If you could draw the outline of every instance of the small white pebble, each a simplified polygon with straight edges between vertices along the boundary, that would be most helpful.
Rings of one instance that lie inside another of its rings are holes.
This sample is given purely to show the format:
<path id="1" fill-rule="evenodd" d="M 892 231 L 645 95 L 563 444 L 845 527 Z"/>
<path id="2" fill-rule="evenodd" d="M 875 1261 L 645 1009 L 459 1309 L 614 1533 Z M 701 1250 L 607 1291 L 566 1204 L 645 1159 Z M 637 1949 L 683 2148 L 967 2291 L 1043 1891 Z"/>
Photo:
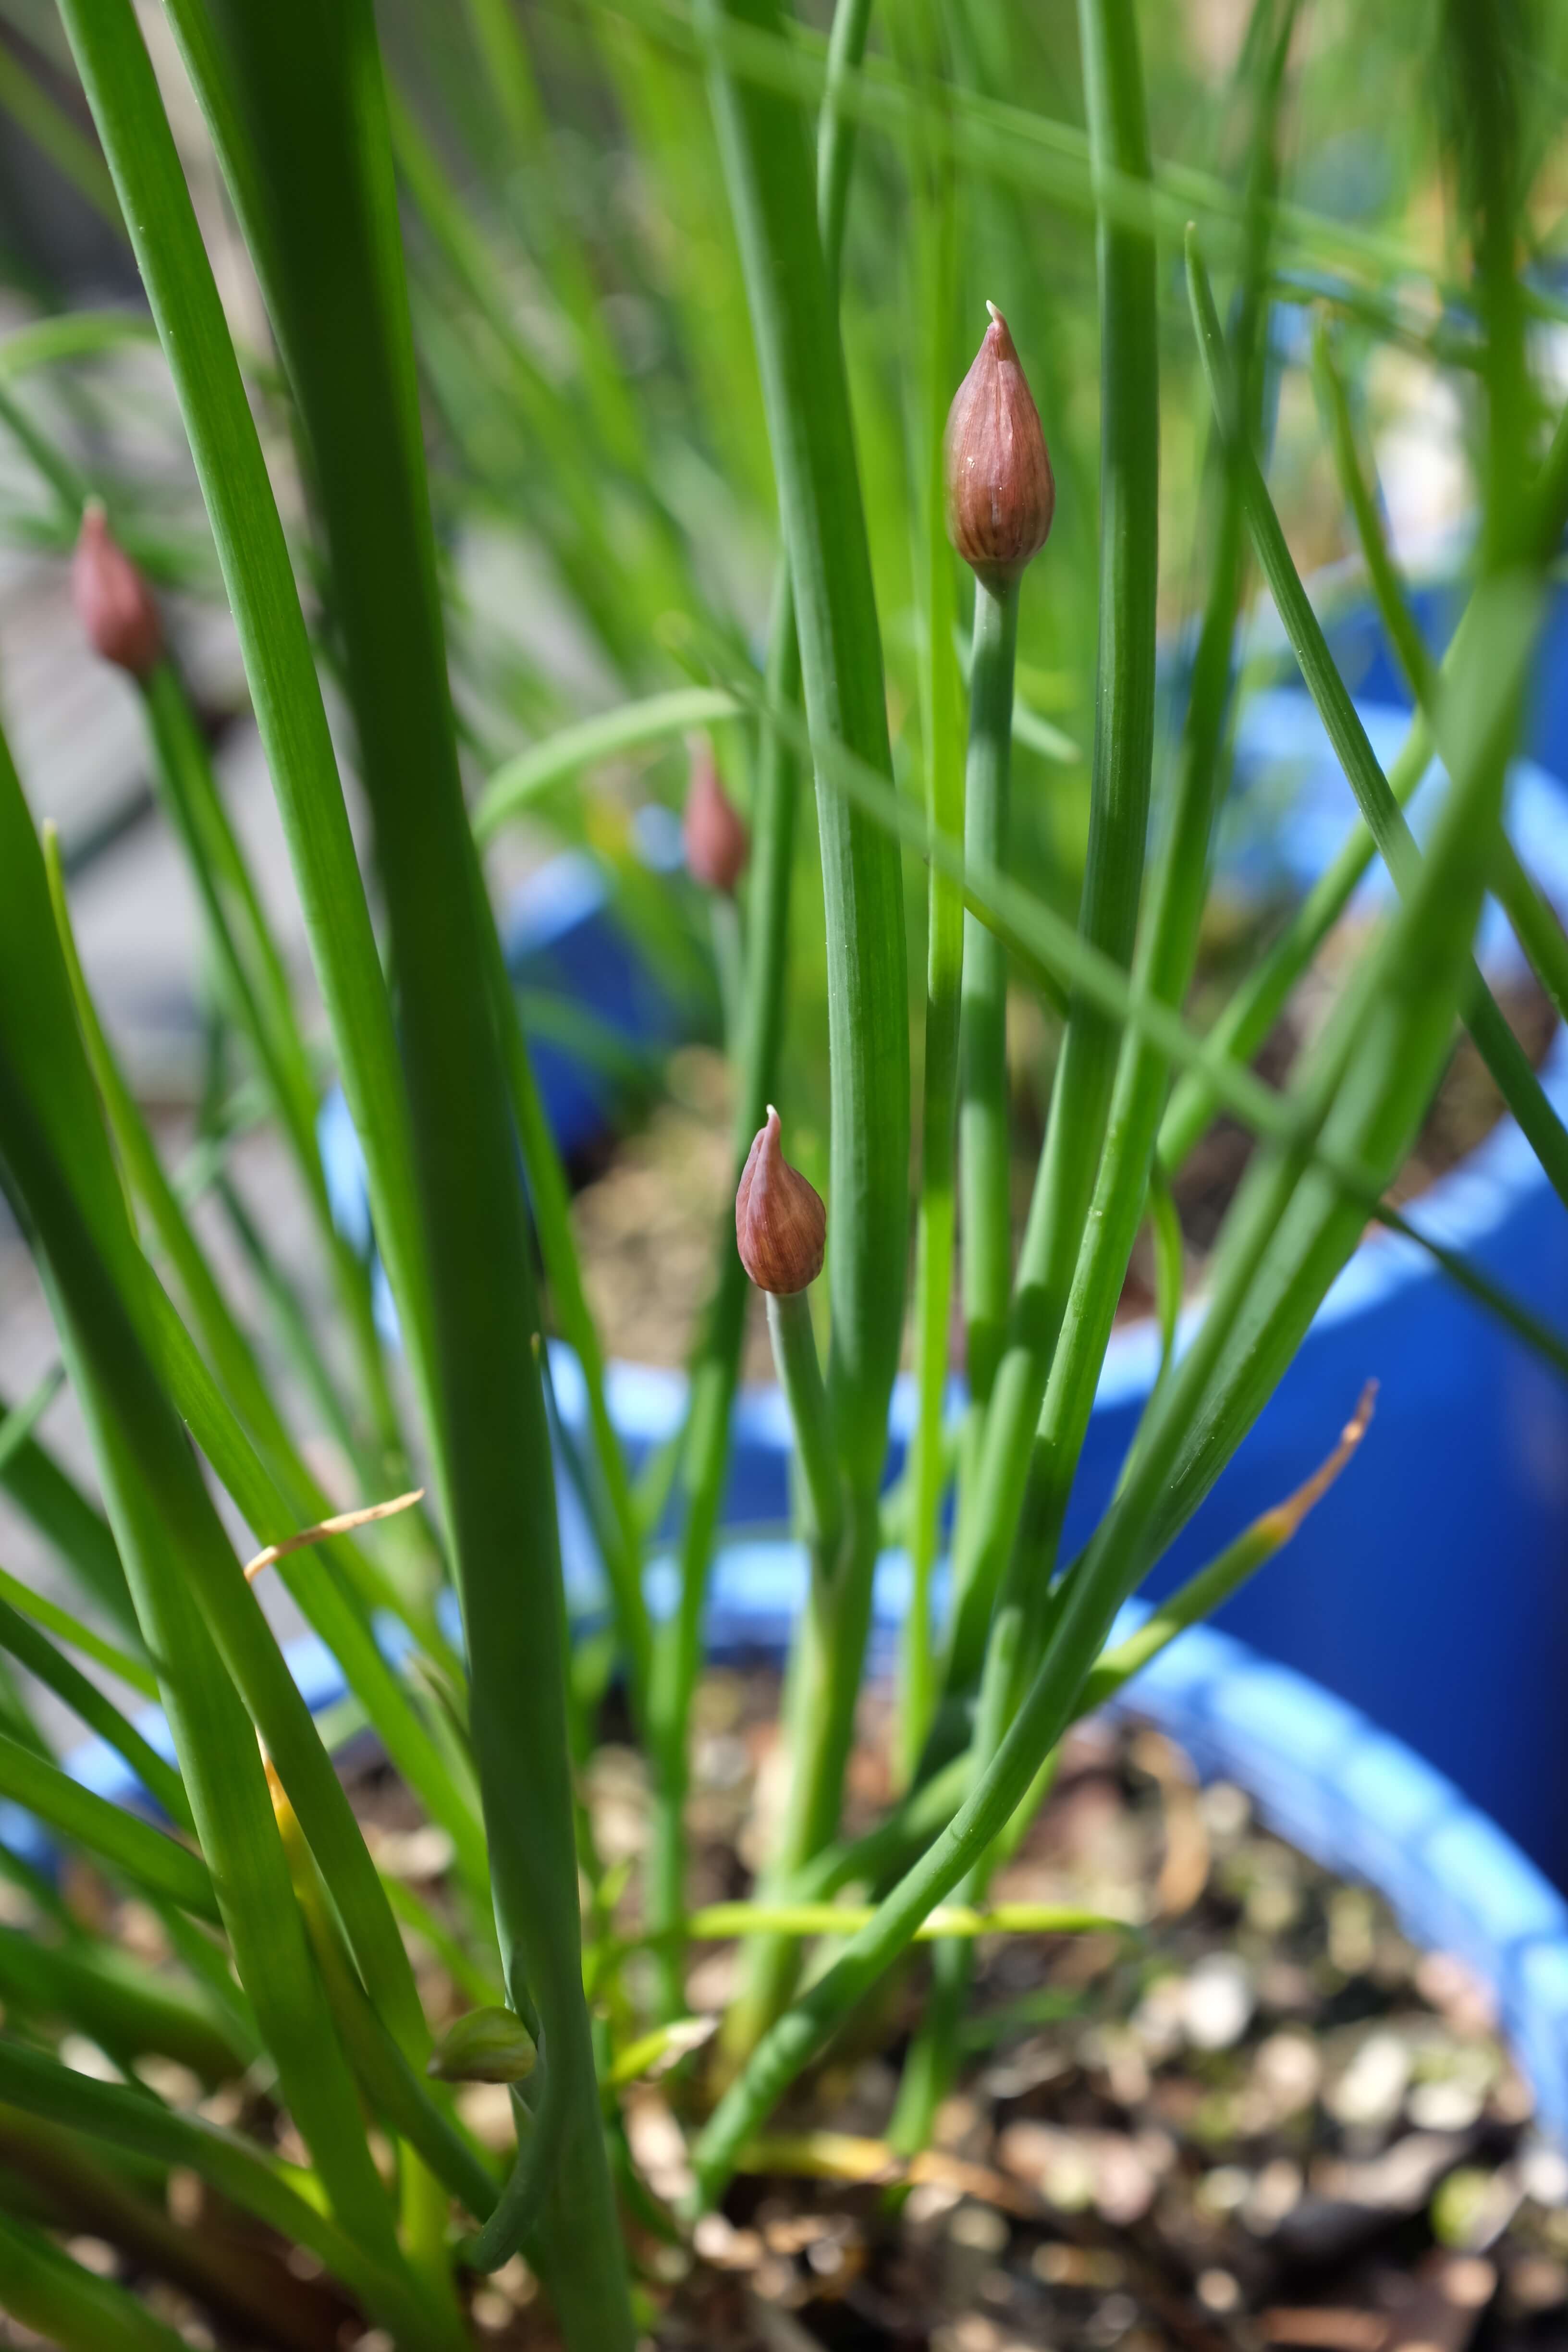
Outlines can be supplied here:
<path id="1" fill-rule="evenodd" d="M 1527 2197 L 1538 2205 L 1553 2209 L 1568 2203 L 1568 2160 L 1555 2148 L 1545 2143 L 1537 2143 L 1525 2150 L 1518 2160 L 1519 2177 Z"/>
<path id="2" fill-rule="evenodd" d="M 1003 2216 L 991 2208 L 974 2201 L 961 2204 L 948 2223 L 948 2233 L 952 2242 L 971 2251 L 993 2254 L 1003 2252 L 1009 2241 L 1009 2228 Z"/>
<path id="3" fill-rule="evenodd" d="M 1298 2032 L 1281 2032 L 1269 2035 L 1258 2047 L 1254 2063 L 1256 2081 L 1268 2100 L 1276 2116 L 1289 2116 L 1310 2104 L 1321 2086 L 1322 2068 L 1318 2050 L 1310 2037 Z"/>
<path id="4" fill-rule="evenodd" d="M 1392 2123 L 1402 2108 L 1410 2075 L 1410 2053 L 1405 2042 L 1394 2033 L 1375 2031 L 1361 2044 L 1338 2080 L 1326 2093 L 1324 2103 L 1336 2120 L 1347 2126 L 1381 2126 Z"/>
<path id="5" fill-rule="evenodd" d="M 1253 2014 L 1254 1994 L 1246 1967 L 1233 1954 L 1207 1954 L 1198 1961 L 1186 1980 L 1183 2007 L 1185 2032 L 1189 2042 L 1199 2050 L 1217 2051 L 1232 2047 L 1243 2037 Z"/>
<path id="6" fill-rule="evenodd" d="M 1304 2190 L 1304 2177 L 1299 2165 L 1288 2158 L 1275 2158 L 1262 2168 L 1241 2210 L 1244 2224 L 1257 2235 L 1267 2236 L 1295 2209 Z"/>
<path id="7" fill-rule="evenodd" d="M 77 2263 L 95 2275 L 110 2279 L 118 2273 L 120 2258 L 114 2247 L 99 2238 L 85 2233 L 71 2238 L 67 2243 L 67 2251 Z"/>
<path id="8" fill-rule="evenodd" d="M 1437 2132 L 1465 2131 L 1478 2120 L 1485 2102 L 1485 2084 L 1458 2074 L 1453 2077 L 1417 2084 L 1410 2093 L 1406 2105 L 1410 2122 L 1418 2129 Z"/>
<path id="9" fill-rule="evenodd" d="M 1233 2274 L 1221 2268 L 1210 2268 L 1200 2273 L 1195 2283 L 1195 2293 L 1205 2308 L 1216 2315 L 1226 2315 L 1238 2310 L 1242 2299 L 1240 2287 Z"/>
<path id="10" fill-rule="evenodd" d="M 1236 2211 L 1245 2204 L 1254 2187 L 1253 2177 L 1240 2166 L 1222 2165 L 1214 2167 L 1203 2175 L 1194 2191 L 1194 2200 L 1205 2212 L 1222 2217 Z"/>
<path id="11" fill-rule="evenodd" d="M 1244 1833 L 1251 1819 L 1251 1803 L 1245 1792 L 1233 1783 L 1217 1780 L 1202 1791 L 1200 1801 L 1205 1825 L 1212 1840 L 1222 1843 L 1233 1841 Z"/>
<path id="12" fill-rule="evenodd" d="M 121 2071 L 108 2055 L 97 2043 L 81 2033 L 67 2033 L 59 2042 L 58 2053 L 60 2062 L 73 2072 L 107 2084 L 120 2084 L 123 2080 Z"/>

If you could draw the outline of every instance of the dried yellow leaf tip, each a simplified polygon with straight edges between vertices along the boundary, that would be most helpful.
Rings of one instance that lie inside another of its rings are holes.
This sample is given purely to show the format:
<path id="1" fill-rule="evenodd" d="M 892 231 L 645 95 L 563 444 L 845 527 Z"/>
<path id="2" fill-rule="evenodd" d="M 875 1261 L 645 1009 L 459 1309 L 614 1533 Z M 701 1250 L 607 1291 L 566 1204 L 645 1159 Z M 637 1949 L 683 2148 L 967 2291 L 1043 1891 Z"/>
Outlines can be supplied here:
<path id="1" fill-rule="evenodd" d="M 947 528 L 953 547 L 987 586 L 995 589 L 1016 582 L 1047 539 L 1054 513 L 1055 485 L 1040 419 L 1004 316 L 988 302 L 991 321 L 978 352 L 950 407 L 944 443 Z"/>
<path id="2" fill-rule="evenodd" d="M 689 787 L 682 825 L 683 846 L 689 872 L 705 887 L 732 895 L 746 865 L 750 847 L 748 828 L 725 790 L 710 744 L 704 736 L 692 743 Z"/>
<path id="3" fill-rule="evenodd" d="M 85 635 L 98 655 L 138 679 L 145 679 L 163 658 L 163 640 L 159 612 L 144 575 L 111 534 L 103 503 L 96 499 L 87 501 L 72 561 L 71 587 L 73 605 Z"/>
<path id="4" fill-rule="evenodd" d="M 762 1290 L 784 1297 L 805 1290 L 821 1271 L 825 1255 L 826 1211 L 815 1188 L 783 1156 L 779 1114 L 770 1104 L 764 1124 L 754 1139 L 742 1171 L 736 1197 L 736 1231 L 739 1254 L 750 1279 Z"/>

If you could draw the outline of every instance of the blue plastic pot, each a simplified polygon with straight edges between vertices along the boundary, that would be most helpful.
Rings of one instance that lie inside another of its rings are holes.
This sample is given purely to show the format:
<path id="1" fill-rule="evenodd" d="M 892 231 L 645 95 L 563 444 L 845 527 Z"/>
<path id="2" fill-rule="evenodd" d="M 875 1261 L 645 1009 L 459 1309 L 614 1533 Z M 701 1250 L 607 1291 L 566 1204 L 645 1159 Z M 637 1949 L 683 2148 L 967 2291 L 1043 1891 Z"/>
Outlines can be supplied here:
<path id="1" fill-rule="evenodd" d="M 1551 593 L 1536 653 L 1521 747 L 1527 756 L 1557 779 L 1568 782 L 1568 586 L 1559 583 Z M 1327 633 L 1335 661 L 1353 694 L 1367 700 L 1410 708 L 1409 688 L 1373 606 L 1360 602 L 1328 623 Z M 1410 601 L 1425 642 L 1439 656 L 1447 648 L 1469 593 L 1469 583 L 1439 580 L 1426 582 L 1415 591 Z"/>

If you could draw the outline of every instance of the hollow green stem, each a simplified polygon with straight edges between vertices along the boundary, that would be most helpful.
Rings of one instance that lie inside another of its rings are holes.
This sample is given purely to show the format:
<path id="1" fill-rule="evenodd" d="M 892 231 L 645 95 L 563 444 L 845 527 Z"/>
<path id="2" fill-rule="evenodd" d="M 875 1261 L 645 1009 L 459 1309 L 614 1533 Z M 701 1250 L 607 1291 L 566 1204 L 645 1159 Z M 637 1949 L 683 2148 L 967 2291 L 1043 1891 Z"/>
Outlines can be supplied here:
<path id="1" fill-rule="evenodd" d="M 845 1769 L 850 1748 L 871 1606 L 872 1574 L 879 1548 L 879 1518 L 875 1499 L 851 1495 L 848 1527 L 837 1558 L 814 1551 L 807 1599 L 792 1645 L 784 1712 L 791 1770 L 784 1816 L 757 1888 L 757 1899 L 765 1905 L 780 1899 L 837 1833 Z M 741 1990 L 725 2019 L 722 2050 L 731 2063 L 746 2058 L 789 1999 L 799 1969 L 800 1937 L 769 1933 L 749 1943 Z"/>
<path id="2" fill-rule="evenodd" d="M 730 1455 L 730 1422 L 737 1383 L 750 1285 L 736 1248 L 732 1211 L 726 1201 L 718 1238 L 718 1275 L 690 1377 L 690 1399 L 680 1473 L 686 1506 L 680 1538 L 678 1611 L 655 1641 L 650 1717 L 659 1775 L 649 1876 L 649 1917 L 659 1926 L 677 1922 L 686 1909 L 683 1809 L 688 1780 L 688 1715 L 700 1662 L 702 1609 Z M 754 801 L 742 1029 L 736 1051 L 737 1087 L 731 1150 L 736 1182 L 773 1093 L 784 1023 L 789 899 L 799 801 L 799 762 L 795 747 L 776 726 L 763 720 Z M 787 567 L 780 567 L 769 646 L 769 688 L 793 709 L 799 699 L 799 660 Z M 678 1946 L 660 1947 L 661 2004 L 668 2017 L 684 2011 L 684 1969 Z"/>
<path id="3" fill-rule="evenodd" d="M 205 914 L 209 937 L 231 1017 L 256 1055 L 294 1159 L 333 1278 L 353 1352 L 371 1426 L 354 1430 L 353 1458 L 369 1486 L 404 1487 L 410 1482 L 408 1460 L 374 1313 L 370 1270 L 341 1233 L 333 1217 L 316 1133 L 317 1092 L 287 972 L 248 865 L 218 791 L 206 745 L 183 683 L 172 663 L 163 660 L 144 682 L 142 692 L 162 801 L 183 843 Z M 432 1545 L 426 1529 L 424 1581 L 428 1584 Z M 398 1538 L 405 1546 L 415 1522 Z"/>
<path id="4" fill-rule="evenodd" d="M 941 1508 L 950 1454 L 945 1424 L 952 1341 L 950 1329 L 956 1234 L 955 1121 L 964 919 L 962 898 L 950 876 L 933 864 L 930 871 L 920 1180 L 913 1296 L 913 1348 L 918 1406 L 908 1465 L 906 1538 L 911 1587 L 901 1629 L 895 1766 L 905 1783 L 914 1773 L 934 1706 L 936 1678 L 930 1590 L 941 1540 Z M 921 677 L 926 816 L 930 826 L 957 844 L 963 829 L 964 771 L 960 680 L 955 648 L 955 566 L 945 531 L 944 422 L 956 365 L 957 209 L 952 173 L 923 155 L 915 177 L 917 266 L 913 289 L 917 314 L 923 320 L 920 524 L 914 562 L 923 603 Z M 895 19 L 895 37 L 922 48 L 932 46 L 932 27 L 907 16 Z"/>
<path id="5" fill-rule="evenodd" d="M 1089 835 L 1079 920 L 1080 937 L 1125 967 L 1131 960 L 1142 885 L 1152 754 L 1159 468 L 1155 255 L 1151 238 L 1101 214 L 1097 227 L 1101 333 L 1100 630 Z M 1079 992 L 1071 1003 L 1015 1287 L 1006 1339 L 954 1560 L 954 1624 L 948 1664 L 949 1685 L 963 1689 L 977 1676 L 992 1606 L 1022 1506 L 1030 1447 L 1098 1166 L 1117 1066 L 1118 1030 Z M 1113 171 L 1148 181 L 1152 168 L 1135 20 L 1129 0 L 1080 0 L 1079 14 L 1091 151 L 1097 173 Z"/>
<path id="6" fill-rule="evenodd" d="M 817 1593 L 828 1627 L 807 1612 L 807 1654 L 830 1633 L 831 1654 L 795 1684 L 821 1687 L 824 1706 L 802 1716 L 794 1764 L 803 1793 L 791 1802 L 791 1822 L 820 1843 L 835 1828 L 869 1617 L 889 1401 L 901 1339 L 909 1212 L 909 1041 L 902 886 L 897 846 L 839 793 L 819 789 L 818 810 L 826 928 L 831 1108 L 828 1275 L 833 1329 L 826 1383 L 839 1458 L 850 1496 L 852 1535 L 833 1589 Z M 805 708 L 813 740 L 838 739 L 892 782 L 880 641 L 837 311 L 835 257 L 814 222 L 810 162 L 796 107 L 731 77 L 720 51 L 722 34 L 736 21 L 778 31 L 776 0 L 701 0 L 695 21 L 707 46 L 710 97 L 742 255 L 794 592 Z M 826 185 L 822 217 L 831 227 L 833 188 Z"/>
<path id="7" fill-rule="evenodd" d="M 965 915 L 961 998 L 958 1132 L 959 1179 L 963 1222 L 963 1289 L 971 1407 L 984 1415 L 1003 1348 L 1012 1278 L 1009 1126 L 1006 1057 L 1007 954 L 999 939 L 972 915 Z M 1016 581 L 994 587 L 976 580 L 964 809 L 965 855 L 1003 870 L 1007 866 L 1011 734 L 1018 600 Z"/>
<path id="8" fill-rule="evenodd" d="M 690 1378 L 690 1402 L 681 1475 L 688 1504 L 681 1537 L 678 1612 L 656 1654 L 656 1736 L 660 1774 L 649 1875 L 650 1918 L 669 1925 L 685 1911 L 684 1803 L 688 1780 L 687 1718 L 700 1661 L 701 1612 L 730 1452 L 730 1418 L 738 1380 L 749 1287 L 726 1206 L 718 1240 L 718 1279 Z M 789 902 L 798 812 L 800 765 L 795 745 L 764 717 L 754 799 L 742 1003 L 731 1051 L 737 1079 L 731 1160 L 737 1181 L 773 1092 L 784 1024 Z M 854 148 L 854 126 L 837 103 L 843 78 L 864 53 L 871 0 L 839 0 L 831 37 L 831 61 L 817 131 L 817 227 L 829 279 L 836 284 L 845 227 Z M 800 654 L 788 559 L 777 569 L 765 672 L 769 701 L 795 709 L 800 697 Z M 668 2018 L 684 2007 L 683 1965 L 679 1944 L 666 1944 L 659 1954 L 662 2006 Z"/>
<path id="9" fill-rule="evenodd" d="M 1169 1078 L 1169 1064 L 1146 1038 L 1122 1040 L 1103 1152 L 1060 1340 L 1052 1362 L 1031 1457 L 1019 1525 L 1003 1582 L 983 1676 L 976 1736 L 982 1762 L 994 1754 L 1045 1640 L 1057 1547 L 1129 1260 L 1150 1196 L 1152 1161 Z M 1205 523 L 1209 554 L 1208 586 L 1189 689 L 1173 800 L 1135 961 L 1135 985 L 1142 995 L 1175 1007 L 1185 995 L 1196 961 L 1215 823 L 1225 778 L 1224 749 L 1231 700 L 1232 652 L 1243 586 L 1246 547 L 1242 474 L 1232 442 L 1215 434 Z M 1288 6 L 1274 36 L 1254 133 L 1248 181 L 1252 229 L 1238 308 L 1234 379 L 1250 405 L 1256 402 L 1264 301 L 1263 206 L 1274 181 L 1274 128 L 1295 11 Z"/>
<path id="10" fill-rule="evenodd" d="M 619 1646 L 626 1663 L 635 1706 L 646 1717 L 652 1640 L 642 1587 L 642 1534 L 620 1437 L 612 1422 L 607 1402 L 603 1349 L 583 1282 L 570 1217 L 569 1192 L 561 1156 L 540 1095 L 516 995 L 505 961 L 497 924 L 476 857 L 473 877 L 475 908 L 514 1122 L 523 1163 L 545 1276 L 562 1335 L 576 1353 L 586 1387 L 594 1454 L 608 1514 L 605 1555 Z"/>
<path id="11" fill-rule="evenodd" d="M 767 1297 L 767 1318 L 776 1370 L 789 1409 L 794 1432 L 806 1539 L 812 1550 L 828 1561 L 835 1561 L 843 1522 L 843 1486 L 812 1320 L 808 1292 Z"/>
<path id="12" fill-rule="evenodd" d="M 502 1066 L 472 887 L 473 852 L 458 773 L 380 55 L 370 5 L 356 0 L 325 16 L 299 0 L 258 14 L 233 0 L 216 0 L 213 77 L 241 117 L 265 210 L 260 234 L 274 260 L 279 332 L 310 447 L 396 968 L 418 1228 L 434 1304 L 430 1434 L 442 1465 L 468 1643 L 471 1723 L 500 1940 L 512 2006 L 537 2005 L 563 2129 L 548 2183 L 552 2289 L 565 2340 L 598 2352 L 629 2352 L 635 2335 L 603 2136 L 581 1969 L 581 1936 L 566 1713 L 564 1637 L 551 1453 L 537 1353 L 540 1326 Z"/>

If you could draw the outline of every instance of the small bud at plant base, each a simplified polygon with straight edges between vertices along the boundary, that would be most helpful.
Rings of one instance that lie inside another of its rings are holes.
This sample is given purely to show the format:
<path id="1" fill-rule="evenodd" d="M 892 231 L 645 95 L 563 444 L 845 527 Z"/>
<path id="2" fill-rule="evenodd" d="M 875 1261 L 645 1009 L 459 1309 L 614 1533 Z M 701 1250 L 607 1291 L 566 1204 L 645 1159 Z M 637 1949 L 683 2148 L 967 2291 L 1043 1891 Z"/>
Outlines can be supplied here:
<path id="1" fill-rule="evenodd" d="M 703 737 L 693 743 L 689 789 L 682 824 L 682 839 L 688 868 L 694 879 L 706 887 L 731 895 L 746 865 L 750 845 L 747 826 L 726 793 L 710 744 Z"/>
<path id="2" fill-rule="evenodd" d="M 525 2079 L 532 2073 L 537 2058 L 533 2038 L 515 2014 L 500 2007 L 479 2007 L 456 2021 L 440 2039 L 426 2062 L 427 2074 L 443 2081 L 514 2084 Z"/>
<path id="3" fill-rule="evenodd" d="M 72 561 L 71 588 L 76 614 L 89 641 L 99 656 L 142 681 L 158 665 L 163 651 L 163 632 L 157 607 L 144 575 L 112 536 L 102 502 L 92 499 L 84 508 L 80 530 Z"/>
<path id="4" fill-rule="evenodd" d="M 736 1196 L 736 1231 L 739 1254 L 750 1279 L 763 1291 L 784 1297 L 805 1290 L 821 1270 L 825 1256 L 826 1211 L 817 1192 L 783 1156 L 779 1114 L 769 1105 L 766 1120 L 753 1142 L 743 1169 Z"/>
<path id="5" fill-rule="evenodd" d="M 947 422 L 944 448 L 948 536 L 956 551 L 988 587 L 1000 589 L 1016 581 L 1048 537 L 1054 512 L 1054 481 L 1040 419 L 1004 317 L 989 303 L 991 322 L 977 355 L 953 399 Z"/>

